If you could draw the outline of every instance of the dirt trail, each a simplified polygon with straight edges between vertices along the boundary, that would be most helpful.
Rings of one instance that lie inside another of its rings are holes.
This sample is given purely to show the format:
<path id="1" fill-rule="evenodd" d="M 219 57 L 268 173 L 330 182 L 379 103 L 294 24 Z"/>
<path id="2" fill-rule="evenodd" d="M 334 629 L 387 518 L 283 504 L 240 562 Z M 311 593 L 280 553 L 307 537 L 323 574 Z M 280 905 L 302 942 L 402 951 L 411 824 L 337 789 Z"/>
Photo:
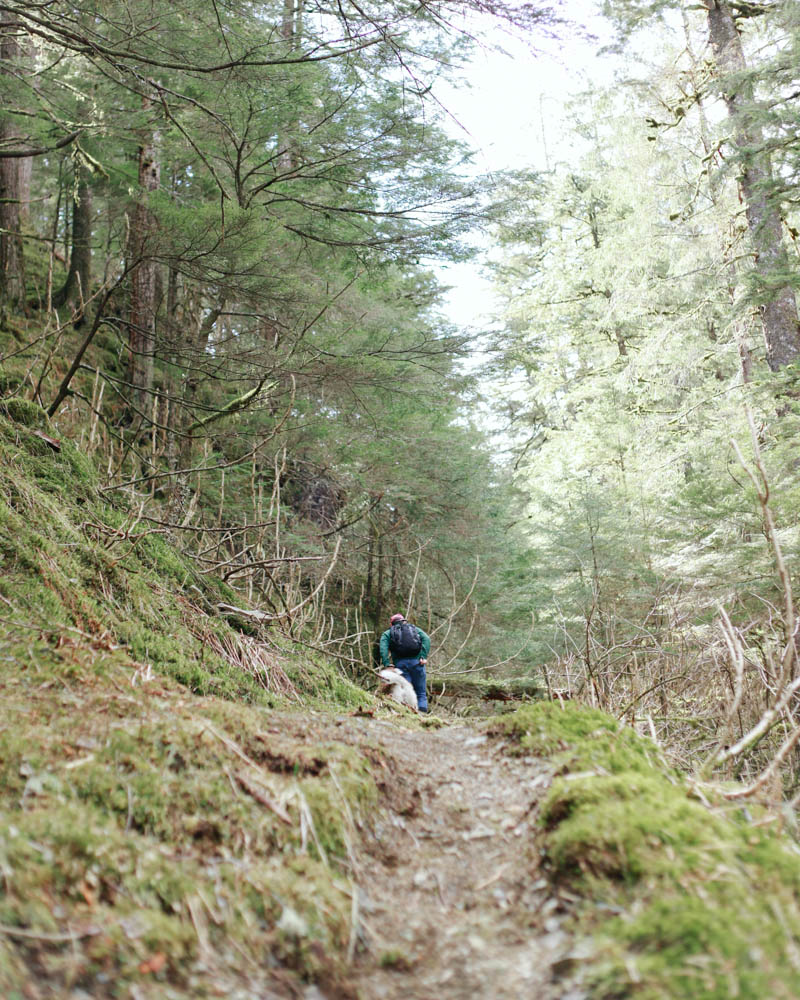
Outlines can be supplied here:
<path id="1" fill-rule="evenodd" d="M 375 826 L 375 837 L 368 837 L 358 853 L 359 917 L 366 948 L 356 966 L 356 985 L 363 1000 L 521 1000 L 583 1000 L 586 994 L 557 980 L 557 970 L 567 967 L 573 942 L 562 927 L 565 914 L 564 902 L 554 897 L 539 872 L 532 831 L 535 806 L 549 782 L 545 764 L 530 758 L 512 758 L 502 753 L 502 745 L 470 727 L 450 726 L 437 731 L 405 731 L 384 721 L 348 719 L 346 739 L 379 747 L 384 758 L 385 788 L 392 808 Z"/>

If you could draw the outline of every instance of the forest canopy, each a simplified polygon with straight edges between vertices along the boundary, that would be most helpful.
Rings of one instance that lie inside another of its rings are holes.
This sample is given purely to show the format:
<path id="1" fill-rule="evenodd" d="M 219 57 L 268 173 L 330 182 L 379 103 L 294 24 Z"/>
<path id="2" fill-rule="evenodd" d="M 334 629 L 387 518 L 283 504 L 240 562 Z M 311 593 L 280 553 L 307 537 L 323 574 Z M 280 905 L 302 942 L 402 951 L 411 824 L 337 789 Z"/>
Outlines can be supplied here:
<path id="1" fill-rule="evenodd" d="M 493 22 L 529 40 L 583 30 L 578 8 L 468 0 L 417 4 L 225 3 L 67 5 L 0 3 L 0 299 L 4 396 L 34 402 L 103 469 L 105 495 L 139 522 L 174 539 L 200 570 L 233 588 L 231 604 L 257 610 L 269 627 L 330 652 L 352 677 L 365 677 L 389 613 L 402 609 L 432 632 L 442 674 L 507 672 L 621 713 L 647 717 L 665 737 L 718 739 L 732 689 L 775 699 L 796 670 L 791 567 L 797 553 L 798 204 L 797 109 L 800 24 L 795 3 L 600 4 L 615 32 L 621 79 L 574 97 L 565 126 L 571 137 L 543 168 L 480 176 L 467 135 L 455 126 L 437 94 L 467 72 L 483 26 Z M 501 305 L 490 331 L 479 337 L 448 319 L 439 265 L 477 257 L 489 268 Z"/>
<path id="2" fill-rule="evenodd" d="M 800 961 L 800 667 L 797 564 L 800 557 L 800 5 L 794 0 L 272 0 L 75 0 L 0 0 L 0 766 L 0 993 L 13 997 L 73 996 L 554 997 L 793 1000 Z M 489 152 L 454 108 L 511 57 L 518 61 L 490 111 L 496 144 Z M 397 613 L 426 632 L 391 648 L 389 623 Z M 391 653 L 415 686 L 377 665 Z M 615 71 L 593 76 L 600 48 Z M 505 151 L 513 168 L 488 170 Z"/>
<path id="3" fill-rule="evenodd" d="M 286 632 L 331 638 L 344 669 L 360 671 L 370 664 L 372 639 L 393 609 L 412 611 L 432 630 L 469 632 L 476 619 L 476 569 L 501 541 L 502 477 L 467 408 L 476 386 L 460 366 L 469 338 L 449 322 L 440 305 L 444 290 L 431 267 L 473 254 L 463 237 L 492 212 L 486 186 L 469 166 L 470 150 L 445 127 L 446 113 L 433 94 L 436 82 L 458 73 L 475 41 L 469 27 L 473 18 L 498 18 L 511 30 L 525 30 L 548 18 L 542 7 L 473 1 L 416 5 L 296 3 L 68 4 L 0 4 L 0 308 L 7 339 L 0 354 L 7 392 L 43 406 L 59 434 L 74 435 L 105 470 L 107 496 L 131 504 L 134 516 L 178 539 L 204 573 L 217 573 Z M 460 638 L 442 661 L 457 655 Z"/>
<path id="4" fill-rule="evenodd" d="M 504 304 L 493 346 L 503 402 L 512 428 L 512 458 L 534 550 L 535 577 L 528 585 L 538 612 L 536 655 L 552 668 L 552 687 L 587 693 L 603 707 L 649 720 L 655 733 L 695 755 L 730 737 L 725 714 L 738 711 L 737 732 L 743 733 L 797 672 L 792 585 L 798 550 L 797 462 L 798 284 L 796 140 L 798 12 L 795 4 L 741 5 L 710 1 L 704 5 L 610 4 L 604 9 L 615 22 L 627 71 L 624 85 L 585 93 L 573 101 L 568 129 L 572 154 L 546 171 L 509 176 L 507 193 L 514 210 L 498 225 L 493 271 Z M 785 717 L 778 730 L 789 739 L 797 724 Z"/>

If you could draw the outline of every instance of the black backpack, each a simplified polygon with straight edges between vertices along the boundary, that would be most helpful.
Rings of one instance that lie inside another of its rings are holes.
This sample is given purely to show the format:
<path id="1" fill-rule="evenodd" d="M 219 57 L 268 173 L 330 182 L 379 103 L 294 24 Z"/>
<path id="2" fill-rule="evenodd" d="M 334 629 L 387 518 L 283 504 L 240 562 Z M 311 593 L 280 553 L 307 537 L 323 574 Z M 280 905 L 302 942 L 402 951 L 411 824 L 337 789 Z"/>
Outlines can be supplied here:
<path id="1" fill-rule="evenodd" d="M 422 640 L 418 629 L 406 621 L 402 621 L 391 626 L 390 631 L 389 646 L 394 657 L 399 659 L 416 657 L 422 649 Z"/>

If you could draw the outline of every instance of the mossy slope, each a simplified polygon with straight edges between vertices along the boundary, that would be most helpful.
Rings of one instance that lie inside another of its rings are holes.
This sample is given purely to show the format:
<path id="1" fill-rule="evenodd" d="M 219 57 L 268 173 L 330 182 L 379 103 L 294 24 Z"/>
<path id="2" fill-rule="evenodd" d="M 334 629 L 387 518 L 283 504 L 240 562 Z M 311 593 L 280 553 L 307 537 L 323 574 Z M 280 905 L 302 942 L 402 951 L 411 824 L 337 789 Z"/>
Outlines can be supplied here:
<path id="1" fill-rule="evenodd" d="M 16 623 L 42 629 L 57 637 L 66 626 L 96 640 L 124 647 L 131 658 L 188 686 L 193 691 L 269 705 L 284 704 L 285 696 L 322 698 L 328 702 L 354 706 L 371 701 L 362 691 L 337 675 L 329 664 L 306 658 L 303 665 L 279 637 L 256 641 L 212 612 L 219 602 L 237 604 L 237 595 L 215 578 L 198 573 L 192 562 L 180 554 L 163 527 L 141 518 L 141 511 L 114 504 L 98 491 L 96 473 L 90 461 L 65 439 L 57 452 L 45 438 L 53 433 L 41 408 L 14 397 L 0 402 L 0 600 Z"/>
<path id="2" fill-rule="evenodd" d="M 16 665 L 0 675 L 0 863 L 4 877 L 0 897 L 0 996 L 66 998 L 77 988 L 94 997 L 136 996 L 149 998 L 218 996 L 222 990 L 244 995 L 282 995 L 294 979 L 319 981 L 345 996 L 353 888 L 346 867 L 347 850 L 361 816 L 375 805 L 377 795 L 367 759 L 346 747 L 316 742 L 303 719 L 212 697 L 198 698 L 170 679 L 137 677 L 135 666 L 119 652 L 105 651 L 78 637 L 55 647 L 38 639 L 15 642 L 7 636 L 0 644 L 2 660 Z"/>
<path id="3" fill-rule="evenodd" d="M 596 947 L 587 972 L 593 1000 L 630 997 L 639 1000 L 776 1000 L 797 998 L 800 979 L 800 849 L 792 839 L 767 827 L 752 825 L 740 809 L 710 808 L 694 796 L 690 786 L 662 761 L 655 745 L 602 712 L 542 702 L 496 721 L 495 727 L 510 736 L 526 751 L 553 757 L 557 772 L 539 813 L 541 845 L 551 878 L 584 898 L 579 920 L 584 932 L 594 935 Z"/>
<path id="4" fill-rule="evenodd" d="M 377 795 L 366 757 L 316 736 L 306 718 L 274 711 L 312 702 L 341 707 L 373 701 L 323 663 L 300 659 L 278 641 L 243 634 L 211 612 L 218 601 L 236 603 L 235 595 L 218 582 L 198 574 L 158 528 L 102 497 L 91 464 L 65 440 L 57 451 L 42 411 L 18 399 L 0 402 L 0 870 L 0 996 L 12 998 L 113 997 L 296 996 L 298 981 L 318 981 L 330 996 L 348 996 L 345 961 L 354 948 L 348 846 L 362 815 L 373 810 Z"/>

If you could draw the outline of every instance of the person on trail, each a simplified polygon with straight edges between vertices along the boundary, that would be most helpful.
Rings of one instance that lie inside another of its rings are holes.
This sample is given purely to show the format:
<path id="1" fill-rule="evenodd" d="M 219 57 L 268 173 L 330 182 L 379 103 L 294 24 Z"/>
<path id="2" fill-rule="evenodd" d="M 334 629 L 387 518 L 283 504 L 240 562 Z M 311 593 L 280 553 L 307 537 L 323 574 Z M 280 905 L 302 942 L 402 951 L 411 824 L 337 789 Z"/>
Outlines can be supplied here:
<path id="1" fill-rule="evenodd" d="M 390 655 L 394 665 L 413 686 L 417 698 L 419 711 L 424 713 L 428 711 L 426 684 L 426 663 L 430 651 L 431 639 L 422 629 L 406 621 L 405 616 L 399 613 L 391 616 L 390 627 L 382 635 L 380 641 L 380 658 L 384 667 L 391 666 Z"/>

